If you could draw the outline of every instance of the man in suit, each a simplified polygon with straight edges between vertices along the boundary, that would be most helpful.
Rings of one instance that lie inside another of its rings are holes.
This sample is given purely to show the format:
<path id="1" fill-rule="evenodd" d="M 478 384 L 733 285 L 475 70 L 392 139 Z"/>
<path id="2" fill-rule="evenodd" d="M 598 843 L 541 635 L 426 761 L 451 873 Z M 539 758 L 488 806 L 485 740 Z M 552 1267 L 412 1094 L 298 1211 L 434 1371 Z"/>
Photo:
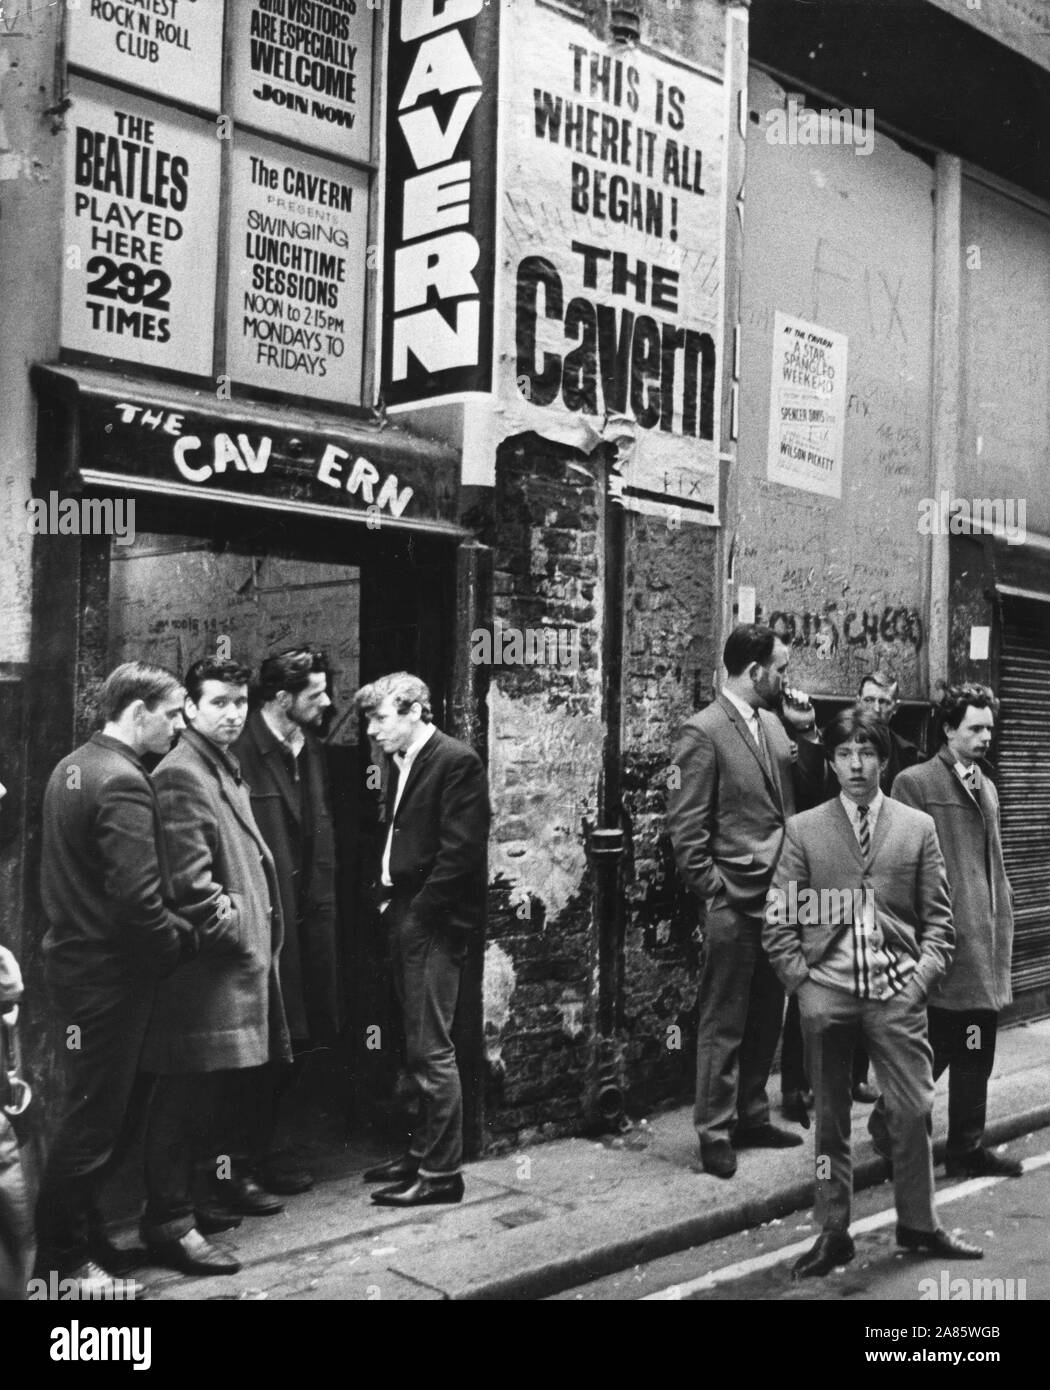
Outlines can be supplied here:
<path id="1" fill-rule="evenodd" d="M 886 725 L 867 711 L 846 710 L 834 717 L 824 734 L 825 753 L 841 786 L 839 797 L 787 820 L 783 848 L 768 898 L 763 941 L 775 969 L 787 989 L 798 996 L 807 1066 L 816 1098 L 816 1220 L 822 1232 L 814 1246 L 795 1263 L 795 1279 L 823 1275 L 854 1257 L 850 1235 L 852 1172 L 850 1141 L 851 1061 L 856 1041 L 865 1041 L 884 1097 L 893 1154 L 898 1245 L 950 1259 L 979 1258 L 983 1252 L 939 1228 L 935 1213 L 930 1121 L 933 1101 L 932 1053 L 927 1038 L 924 1001 L 950 962 L 954 936 L 946 875 L 932 818 L 885 797 L 878 783 L 890 750 Z"/>
<path id="2" fill-rule="evenodd" d="M 899 682 L 889 674 L 881 671 L 875 671 L 864 677 L 858 690 L 858 704 L 886 722 L 889 735 L 890 747 L 885 771 L 880 781 L 881 790 L 888 795 L 895 779 L 900 772 L 921 762 L 924 755 L 918 746 L 900 735 L 891 727 L 892 721 L 899 709 Z"/>
<path id="3" fill-rule="evenodd" d="M 283 934 L 280 899 L 273 859 L 252 814 L 249 793 L 230 748 L 241 733 L 247 713 L 248 669 L 233 661 L 208 656 L 191 666 L 185 678 L 187 729 L 175 749 L 157 766 L 155 778 L 171 861 L 173 891 L 181 912 L 211 948 L 159 987 L 142 1055 L 142 1068 L 156 1076 L 146 1134 L 146 1204 L 142 1234 L 154 1259 L 188 1273 L 221 1274 L 237 1272 L 240 1263 L 209 1242 L 197 1227 L 193 1194 L 192 1118 L 210 1104 L 228 1121 L 243 1108 L 241 1071 L 291 1056 L 276 968 Z M 225 1205 L 248 1211 L 254 1198 L 269 1198 L 254 1209 L 257 1215 L 280 1209 L 251 1176 L 260 1157 L 261 1135 L 249 1132 L 231 1137 L 216 1177 L 229 1192 Z"/>
<path id="4" fill-rule="evenodd" d="M 802 1136 L 770 1124 L 766 1085 L 781 1026 L 784 994 L 761 948 L 762 908 L 781 844 L 785 819 L 793 813 L 795 760 L 807 781 L 822 776 L 823 764 L 813 729 L 815 717 L 806 699 L 784 703 L 790 720 L 798 719 L 808 730 L 795 750 L 770 709 L 780 702 L 790 652 L 768 626 L 739 624 L 729 636 L 722 655 L 728 678 L 717 701 L 684 724 L 673 758 L 674 776 L 668 798 L 668 826 L 679 874 L 707 909 L 698 1003 L 697 1091 L 694 1117 L 703 1169 L 721 1178 L 732 1178 L 737 1166 L 735 1150 L 746 1147 L 791 1147 L 802 1143 Z"/>
<path id="5" fill-rule="evenodd" d="M 136 1078 L 158 983 L 199 950 L 193 924 L 177 910 L 156 792 L 142 758 L 166 754 L 183 723 L 183 688 L 177 676 L 161 667 L 131 661 L 118 666 L 103 683 L 98 700 L 103 728 L 56 765 L 45 790 L 40 887 L 49 928 L 43 942 L 47 979 L 64 1045 L 69 1087 L 38 1199 L 39 1270 L 75 1280 L 83 1291 L 112 1289 L 108 1274 L 125 1274 L 135 1267 L 135 1258 L 108 1243 L 98 1205 L 103 1184 L 120 1159 L 144 1093 Z"/>
<path id="6" fill-rule="evenodd" d="M 1011 893 L 1003 861 L 996 787 L 978 765 L 989 749 L 999 703 L 987 686 L 964 684 L 947 689 L 939 713 L 945 743 L 936 758 L 900 773 L 893 785 L 893 798 L 932 815 L 946 862 L 956 937 L 955 955 L 951 968 L 930 994 L 927 1012 L 935 1081 L 947 1068 L 949 1075 L 949 1128 L 945 1159 L 948 1176 L 1021 1176 L 1022 1164 L 983 1145 L 988 1083 L 994 1062 L 999 1011 L 1011 1001 L 1011 961 L 1013 930 Z M 881 1101 L 868 1122 L 877 1149 L 887 1154 L 886 1127 Z"/>
<path id="7" fill-rule="evenodd" d="M 451 1035 L 469 934 L 484 929 L 487 882 L 487 845 L 490 815 L 486 770 L 471 747 L 443 733 L 434 726 L 428 686 L 406 671 L 384 676 L 358 691 L 354 701 L 367 718 L 367 732 L 388 759 L 386 835 L 378 879 L 379 906 L 388 933 L 393 979 L 403 1017 L 407 1069 L 420 1097 L 419 1121 L 406 1153 L 365 1173 L 365 1181 L 387 1181 L 391 1184 L 372 1193 L 374 1203 L 402 1208 L 462 1200 L 462 1089 Z"/>
<path id="8" fill-rule="evenodd" d="M 331 1045 L 339 1031 L 341 1007 L 335 912 L 335 853 L 331 806 L 323 746 L 315 734 L 331 704 L 325 655 L 305 645 L 268 656 L 262 663 L 253 693 L 254 707 L 233 750 L 250 791 L 253 814 L 275 861 L 285 932 L 280 961 L 281 990 L 297 1065 L 309 1049 Z M 258 1176 L 262 1187 L 271 1193 L 288 1194 L 307 1191 L 315 1181 L 308 1169 L 269 1152 L 276 1127 L 279 1100 L 292 1084 L 293 1069 L 273 1063 L 256 1075 L 261 1085 L 253 1101 L 259 1107 L 266 1152 Z"/>

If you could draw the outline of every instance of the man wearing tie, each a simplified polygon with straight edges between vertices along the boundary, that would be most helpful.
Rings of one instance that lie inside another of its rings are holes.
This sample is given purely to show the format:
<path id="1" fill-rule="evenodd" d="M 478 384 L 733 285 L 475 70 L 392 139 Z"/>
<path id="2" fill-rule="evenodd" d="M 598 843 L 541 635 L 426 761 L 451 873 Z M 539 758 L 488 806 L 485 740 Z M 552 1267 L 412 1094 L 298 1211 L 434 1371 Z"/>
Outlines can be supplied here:
<path id="1" fill-rule="evenodd" d="M 790 652 L 768 626 L 742 623 L 731 632 L 722 655 L 728 678 L 718 699 L 684 724 L 674 753 L 672 786 L 668 796 L 668 828 L 682 880 L 706 906 L 704 948 L 698 999 L 696 1125 L 703 1170 L 721 1178 L 731 1178 L 738 1167 L 735 1150 L 747 1147 L 783 1148 L 802 1144 L 801 1136 L 771 1124 L 766 1086 L 781 1026 L 784 993 L 761 947 L 762 908 L 781 844 L 785 819 L 795 811 L 794 767 L 819 786 L 824 767 L 813 729 L 816 718 L 807 702 L 785 703 L 785 715 L 806 731 L 793 755 L 791 742 L 770 710 L 780 699 Z"/>
<path id="2" fill-rule="evenodd" d="M 854 1258 L 850 1234 L 852 1171 L 850 1140 L 851 1062 L 856 1042 L 864 1041 L 884 1096 L 894 1169 L 898 1245 L 950 1259 L 979 1258 L 983 1252 L 939 1228 L 935 1212 L 930 1120 L 933 1102 L 932 1054 L 927 1038 L 925 999 L 950 963 L 954 935 L 945 867 L 932 817 L 885 797 L 878 783 L 890 750 L 887 726 L 869 712 L 853 709 L 839 713 L 824 732 L 825 752 L 841 787 L 840 796 L 789 820 L 767 904 L 763 943 L 781 980 L 798 997 L 807 1068 L 816 1095 L 816 1220 L 822 1231 L 815 1245 L 795 1263 L 794 1278 L 822 1275 Z"/>
<path id="3" fill-rule="evenodd" d="M 387 786 L 387 829 L 378 882 L 379 906 L 387 929 L 394 985 L 403 1016 L 407 1069 L 419 1096 L 419 1120 L 406 1153 L 365 1173 L 365 1180 L 391 1183 L 371 1194 L 375 1204 L 399 1207 L 458 1202 L 463 1198 L 461 1087 L 452 1033 L 469 933 L 483 930 L 487 889 L 487 846 L 490 816 L 486 769 L 472 748 L 435 728 L 427 685 L 406 671 L 384 676 L 356 692 L 355 703 L 367 717 L 367 732 L 391 761 Z"/>
<path id="4" fill-rule="evenodd" d="M 977 766 L 989 749 L 998 702 L 989 688 L 973 683 L 948 688 L 939 711 L 945 742 L 936 758 L 900 773 L 893 784 L 892 797 L 933 817 L 946 863 L 956 937 L 955 955 L 951 968 L 930 995 L 928 1018 L 934 1078 L 949 1070 L 949 1128 L 945 1160 L 948 1176 L 1021 1176 L 1022 1165 L 983 1146 L 988 1082 L 994 1064 L 998 1012 L 1010 1002 L 1013 923 L 1010 888 L 1003 863 L 996 787 Z M 868 1122 L 876 1148 L 885 1155 L 888 1148 L 881 1102 Z"/>

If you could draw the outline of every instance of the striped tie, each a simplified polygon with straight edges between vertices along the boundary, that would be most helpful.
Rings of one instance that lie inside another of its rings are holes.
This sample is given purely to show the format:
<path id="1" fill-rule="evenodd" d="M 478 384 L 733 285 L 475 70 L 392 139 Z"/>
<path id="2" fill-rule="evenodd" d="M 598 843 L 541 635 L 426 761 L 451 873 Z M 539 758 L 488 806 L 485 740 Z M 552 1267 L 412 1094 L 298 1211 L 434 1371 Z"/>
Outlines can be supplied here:
<path id="1" fill-rule="evenodd" d="M 859 842 L 861 853 L 866 867 L 870 863 L 871 853 L 871 836 L 869 818 L 869 807 L 865 805 L 858 805 L 857 810 L 858 814 Z"/>

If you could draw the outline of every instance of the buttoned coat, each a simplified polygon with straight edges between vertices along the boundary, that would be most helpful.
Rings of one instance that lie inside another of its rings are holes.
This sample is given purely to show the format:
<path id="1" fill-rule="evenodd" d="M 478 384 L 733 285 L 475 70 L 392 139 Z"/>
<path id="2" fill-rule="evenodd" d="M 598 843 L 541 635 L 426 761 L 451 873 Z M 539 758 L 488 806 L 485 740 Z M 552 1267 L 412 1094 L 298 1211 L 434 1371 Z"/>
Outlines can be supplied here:
<path id="1" fill-rule="evenodd" d="M 687 721 L 679 736 L 671 766 L 677 774 L 668 793 L 668 828 L 679 873 L 685 883 L 709 908 L 725 905 L 754 917 L 761 913 L 781 845 L 785 819 L 795 811 L 795 777 L 819 787 L 824 771 L 821 746 L 800 738 L 796 755 L 777 718 L 763 709 L 757 712 L 774 767 L 768 770 L 757 745 L 740 713 L 722 694 L 713 703 Z"/>
<path id="2" fill-rule="evenodd" d="M 947 868 L 956 934 L 956 949 L 952 967 L 928 1000 L 936 1008 L 959 1011 L 1003 1009 L 1011 1000 L 1011 959 L 1014 928 L 1011 891 L 1006 875 L 1001 846 L 998 794 L 992 781 L 977 768 L 977 787 L 972 795 L 954 771 L 954 757 L 945 746 L 931 761 L 899 773 L 891 793 L 897 801 L 924 811 L 933 817 Z"/>
<path id="3" fill-rule="evenodd" d="M 249 789 L 254 818 L 274 858 L 285 932 L 281 956 L 282 992 L 292 1037 L 329 1044 L 339 1032 L 342 1002 L 339 989 L 339 960 L 336 936 L 335 843 L 323 744 L 307 731 L 297 759 L 299 782 L 295 784 L 284 746 L 269 728 L 260 710 L 250 714 L 244 731 L 232 748 Z"/>
<path id="4" fill-rule="evenodd" d="M 887 942 L 916 960 L 916 974 L 927 997 L 950 964 L 955 936 L 945 867 L 932 817 L 886 797 L 882 800 L 872 840 L 870 864 L 866 867 L 855 833 L 839 796 L 787 820 L 783 847 L 773 878 L 762 938 L 769 959 L 788 992 L 793 993 L 850 923 L 866 889 L 873 892 L 877 922 Z M 819 911 L 788 911 L 793 886 L 796 901 L 801 890 L 816 890 Z"/>
<path id="5" fill-rule="evenodd" d="M 288 1058 L 290 1051 L 278 980 L 278 963 L 283 929 L 276 872 L 270 851 L 253 817 L 247 786 L 241 779 L 235 761 L 190 728 L 154 772 L 171 867 L 173 888 L 180 911 L 195 926 L 203 941 L 201 956 L 160 985 L 144 1051 L 142 1069 L 160 1074 L 181 1074 L 260 1066 L 272 1057 Z"/>

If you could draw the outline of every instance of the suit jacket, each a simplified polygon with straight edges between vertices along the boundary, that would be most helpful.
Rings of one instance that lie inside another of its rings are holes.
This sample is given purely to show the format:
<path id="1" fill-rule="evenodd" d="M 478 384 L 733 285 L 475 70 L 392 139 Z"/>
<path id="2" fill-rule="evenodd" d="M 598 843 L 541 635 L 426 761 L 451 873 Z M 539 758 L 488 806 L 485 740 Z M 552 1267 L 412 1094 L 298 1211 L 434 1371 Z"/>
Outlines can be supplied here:
<path id="1" fill-rule="evenodd" d="M 890 795 L 894 781 L 901 771 L 920 764 L 924 756 L 918 746 L 890 729 L 890 753 L 885 771 L 880 778 L 880 788 L 886 795 Z"/>
<path id="2" fill-rule="evenodd" d="M 180 1074 L 260 1066 L 270 1058 L 291 1056 L 277 972 L 283 930 L 278 883 L 272 856 L 253 818 L 248 792 L 233 761 L 190 728 L 154 772 L 171 862 L 173 886 L 181 911 L 195 926 L 202 940 L 201 956 L 161 984 L 143 1052 L 142 1069 L 160 1074 Z"/>
<path id="3" fill-rule="evenodd" d="M 393 822 L 390 868 L 394 896 L 407 901 L 409 911 L 425 929 L 483 930 L 486 912 L 488 835 L 491 815 L 485 766 L 472 748 L 437 729 L 413 759 Z M 388 826 L 400 772 L 391 759 L 387 798 Z M 386 846 L 385 828 L 380 851 Z"/>
<path id="4" fill-rule="evenodd" d="M 249 789 L 253 815 L 274 859 L 285 934 L 280 964 L 282 990 L 291 1036 L 329 1044 L 339 1032 L 342 1005 L 336 932 L 335 843 L 323 744 L 308 732 L 297 759 L 299 782 L 294 781 L 286 751 L 258 710 L 250 714 L 244 731 L 232 748 Z"/>
<path id="5" fill-rule="evenodd" d="M 96 732 L 86 743 L 61 760 L 52 773 L 44 795 L 41 894 L 49 928 L 43 944 L 51 979 L 64 979 L 83 980 L 85 973 L 158 977 L 172 971 L 182 958 L 192 957 L 198 947 L 192 924 L 177 911 L 155 787 L 138 756 L 124 742 Z"/>
<path id="6" fill-rule="evenodd" d="M 758 714 L 773 763 L 771 774 L 741 715 L 722 694 L 712 704 L 685 723 L 673 755 L 679 784 L 668 793 L 668 826 L 678 870 L 685 883 L 709 908 L 728 905 L 740 912 L 760 914 L 780 849 L 785 819 L 795 812 L 795 775 L 806 782 L 823 776 L 823 755 L 820 746 L 803 739 L 797 744 L 797 771 L 792 745 L 775 716 L 761 709 Z"/>
<path id="7" fill-rule="evenodd" d="M 998 1011 L 1011 1001 L 1011 962 L 1013 935 L 1012 895 L 1004 867 L 1000 835 L 998 794 L 993 783 L 978 770 L 976 795 L 971 795 L 954 772 L 954 759 L 945 747 L 932 760 L 900 773 L 892 787 L 895 799 L 929 813 L 934 820 L 947 868 L 956 936 L 956 951 L 951 969 L 930 996 L 931 1006 L 953 1010 L 985 1009 Z"/>
<path id="8" fill-rule="evenodd" d="M 792 882 L 797 889 L 831 890 L 835 894 L 873 889 L 876 920 L 887 942 L 902 950 L 917 962 L 916 974 L 927 996 L 951 961 L 954 934 L 947 877 L 932 817 L 885 797 L 882 802 L 873 836 L 870 868 L 865 868 L 857 838 L 839 797 L 789 819 L 785 831 L 783 849 L 775 872 L 763 932 L 763 945 L 776 972 L 790 993 L 796 990 L 852 917 L 837 911 L 821 912 L 819 921 L 808 922 L 813 913 L 797 913 L 806 923 L 786 921 L 788 913 L 777 911 L 777 895 L 787 893 Z"/>

